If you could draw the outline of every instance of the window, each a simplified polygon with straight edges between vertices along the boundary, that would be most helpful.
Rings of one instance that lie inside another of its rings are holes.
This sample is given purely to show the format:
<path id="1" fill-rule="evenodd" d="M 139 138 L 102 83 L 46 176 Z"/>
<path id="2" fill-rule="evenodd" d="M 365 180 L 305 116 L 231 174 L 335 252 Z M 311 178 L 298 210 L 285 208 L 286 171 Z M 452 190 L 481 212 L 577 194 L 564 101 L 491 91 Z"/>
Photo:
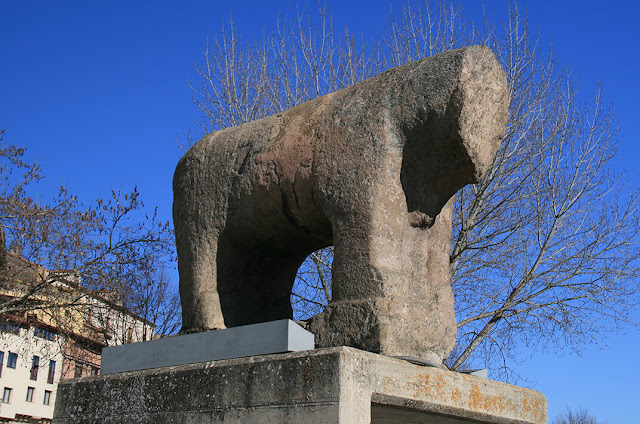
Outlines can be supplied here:
<path id="1" fill-rule="evenodd" d="M 4 351 L 0 351 L 0 377 L 2 376 L 2 372 L 4 360 Z"/>
<path id="2" fill-rule="evenodd" d="M 43 338 L 47 340 L 54 341 L 55 339 L 55 335 L 56 334 L 51 331 L 42 328 L 36 327 L 34 329 L 34 335 L 38 337 Z"/>
<path id="3" fill-rule="evenodd" d="M 4 321 L 0 321 L 0 331 L 9 332 L 18 335 L 19 333 L 19 326 L 20 325 L 11 323 Z"/>
<path id="4" fill-rule="evenodd" d="M 78 364 L 80 363 L 76 364 L 74 372 L 74 378 L 82 377 L 82 364 Z"/>
<path id="5" fill-rule="evenodd" d="M 32 380 L 37 380 L 39 365 L 40 357 L 35 355 L 34 354 L 32 361 L 31 373 L 30 378 Z"/>
<path id="6" fill-rule="evenodd" d="M 2 402 L 5 403 L 10 403 L 10 401 L 12 389 L 10 388 L 5 387 L 3 393 Z"/>
<path id="7" fill-rule="evenodd" d="M 90 373 L 91 376 L 95 376 L 99 374 L 99 368 L 92 365 Z"/>
<path id="8" fill-rule="evenodd" d="M 48 390 L 45 390 L 44 395 L 44 399 L 43 404 L 46 405 L 50 405 L 50 401 L 51 395 L 52 392 Z"/>
<path id="9" fill-rule="evenodd" d="M 17 354 L 9 351 L 7 363 L 7 368 L 11 368 L 15 369 L 16 368 L 17 360 Z"/>
<path id="10" fill-rule="evenodd" d="M 27 388 L 26 401 L 29 402 L 33 402 L 33 400 L 35 389 L 34 387 L 29 387 Z"/>
<path id="11" fill-rule="evenodd" d="M 47 383 L 52 384 L 54 383 L 55 371 L 56 365 L 56 361 L 52 360 L 50 360 L 49 365 L 49 369 L 48 374 Z"/>

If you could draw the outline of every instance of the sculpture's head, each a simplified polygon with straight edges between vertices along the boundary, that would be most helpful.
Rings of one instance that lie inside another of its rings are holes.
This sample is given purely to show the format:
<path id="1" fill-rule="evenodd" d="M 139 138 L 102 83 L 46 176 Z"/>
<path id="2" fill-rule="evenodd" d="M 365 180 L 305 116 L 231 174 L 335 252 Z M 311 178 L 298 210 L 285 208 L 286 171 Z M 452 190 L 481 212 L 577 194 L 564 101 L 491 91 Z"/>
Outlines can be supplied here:
<path id="1" fill-rule="evenodd" d="M 506 130 L 509 103 L 506 77 L 500 65 L 489 48 L 482 46 L 464 48 L 464 54 L 460 50 L 437 55 L 438 63 L 429 58 L 407 65 L 414 76 L 406 80 L 412 81 L 396 94 L 402 96 L 405 106 L 399 118 L 403 124 L 397 125 L 403 129 L 404 146 L 401 179 L 410 214 L 415 212 L 416 219 L 415 226 L 431 225 L 426 217 L 434 218 L 450 198 L 464 185 L 479 182 L 491 166 Z M 459 78 L 453 79 L 443 69 L 454 67 L 459 70 Z"/>

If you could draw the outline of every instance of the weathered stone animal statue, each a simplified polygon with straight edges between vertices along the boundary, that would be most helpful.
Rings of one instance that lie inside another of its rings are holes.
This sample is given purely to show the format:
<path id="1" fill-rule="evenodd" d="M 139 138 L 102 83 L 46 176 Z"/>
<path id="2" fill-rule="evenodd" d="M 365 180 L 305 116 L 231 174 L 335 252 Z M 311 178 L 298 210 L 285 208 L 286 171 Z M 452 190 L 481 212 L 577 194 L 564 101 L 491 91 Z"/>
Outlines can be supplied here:
<path id="1" fill-rule="evenodd" d="M 178 255 L 184 331 L 202 331 L 292 317 L 290 295 L 296 272 L 306 256 L 319 248 L 334 245 L 331 300 L 325 311 L 308 324 L 319 346 L 347 345 L 390 355 L 414 357 L 440 363 L 453 347 L 456 329 L 448 262 L 451 236 L 452 197 L 463 185 L 478 181 L 490 166 L 506 127 L 508 102 L 506 77 L 489 48 L 474 46 L 441 54 L 392 69 L 363 82 L 265 118 L 209 134 L 192 147 L 179 162 L 174 177 L 174 218 Z"/>

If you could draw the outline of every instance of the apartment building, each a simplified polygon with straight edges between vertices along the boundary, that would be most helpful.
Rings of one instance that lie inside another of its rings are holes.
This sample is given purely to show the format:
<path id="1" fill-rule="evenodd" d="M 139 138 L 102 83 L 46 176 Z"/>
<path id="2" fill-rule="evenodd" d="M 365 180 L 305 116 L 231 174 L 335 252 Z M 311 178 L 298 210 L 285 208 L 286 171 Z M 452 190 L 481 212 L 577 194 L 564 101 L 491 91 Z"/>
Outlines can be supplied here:
<path id="1" fill-rule="evenodd" d="M 148 340 L 154 337 L 154 325 L 124 308 L 116 302 L 109 300 L 108 293 L 92 292 L 68 281 L 51 285 L 55 288 L 45 295 L 72 299 L 71 306 L 59 308 L 34 308 L 24 313 L 15 312 L 0 314 L 0 422 L 41 423 L 52 422 L 58 382 L 62 379 L 84 377 L 99 374 L 102 347 Z M 6 282 L 0 289 L 0 298 L 5 302 L 22 294 L 25 286 L 23 281 L 17 281 L 13 285 Z M 10 258 L 9 267 L 20 259 Z"/>
<path id="2" fill-rule="evenodd" d="M 53 417 L 53 407 L 55 402 L 56 388 L 62 374 L 62 369 L 65 358 L 60 348 L 58 334 L 44 326 L 34 325 L 15 317 L 5 316 L 0 323 L 0 383 L 1 396 L 0 413 L 0 420 L 11 422 L 46 422 Z"/>

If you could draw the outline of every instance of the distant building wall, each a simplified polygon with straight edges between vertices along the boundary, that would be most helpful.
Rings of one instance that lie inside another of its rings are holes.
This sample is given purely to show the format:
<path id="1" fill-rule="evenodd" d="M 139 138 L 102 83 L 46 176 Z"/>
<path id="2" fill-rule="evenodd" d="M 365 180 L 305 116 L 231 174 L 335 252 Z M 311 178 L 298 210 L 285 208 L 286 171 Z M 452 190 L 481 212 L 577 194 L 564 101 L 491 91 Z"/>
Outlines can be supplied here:
<path id="1" fill-rule="evenodd" d="M 87 293 L 78 304 L 69 308 L 50 310 L 37 310 L 27 315 L 0 315 L 0 421 L 19 422 L 48 422 L 52 419 L 58 383 L 62 380 L 99 374 L 102 347 L 147 340 L 154 337 L 154 325 L 116 304 L 106 300 L 97 295 Z M 68 291 L 70 287 L 64 286 L 63 290 Z M 1 294 L 7 297 L 8 291 Z"/>
<path id="2" fill-rule="evenodd" d="M 1 361 L 0 386 L 0 418 L 12 420 L 21 415 L 28 416 L 33 419 L 52 419 L 58 383 L 60 381 L 63 361 L 63 356 L 60 343 L 60 337 L 51 331 L 38 327 L 24 324 L 20 325 L 7 320 L 0 321 L 3 330 L 0 334 L 0 357 Z"/>

